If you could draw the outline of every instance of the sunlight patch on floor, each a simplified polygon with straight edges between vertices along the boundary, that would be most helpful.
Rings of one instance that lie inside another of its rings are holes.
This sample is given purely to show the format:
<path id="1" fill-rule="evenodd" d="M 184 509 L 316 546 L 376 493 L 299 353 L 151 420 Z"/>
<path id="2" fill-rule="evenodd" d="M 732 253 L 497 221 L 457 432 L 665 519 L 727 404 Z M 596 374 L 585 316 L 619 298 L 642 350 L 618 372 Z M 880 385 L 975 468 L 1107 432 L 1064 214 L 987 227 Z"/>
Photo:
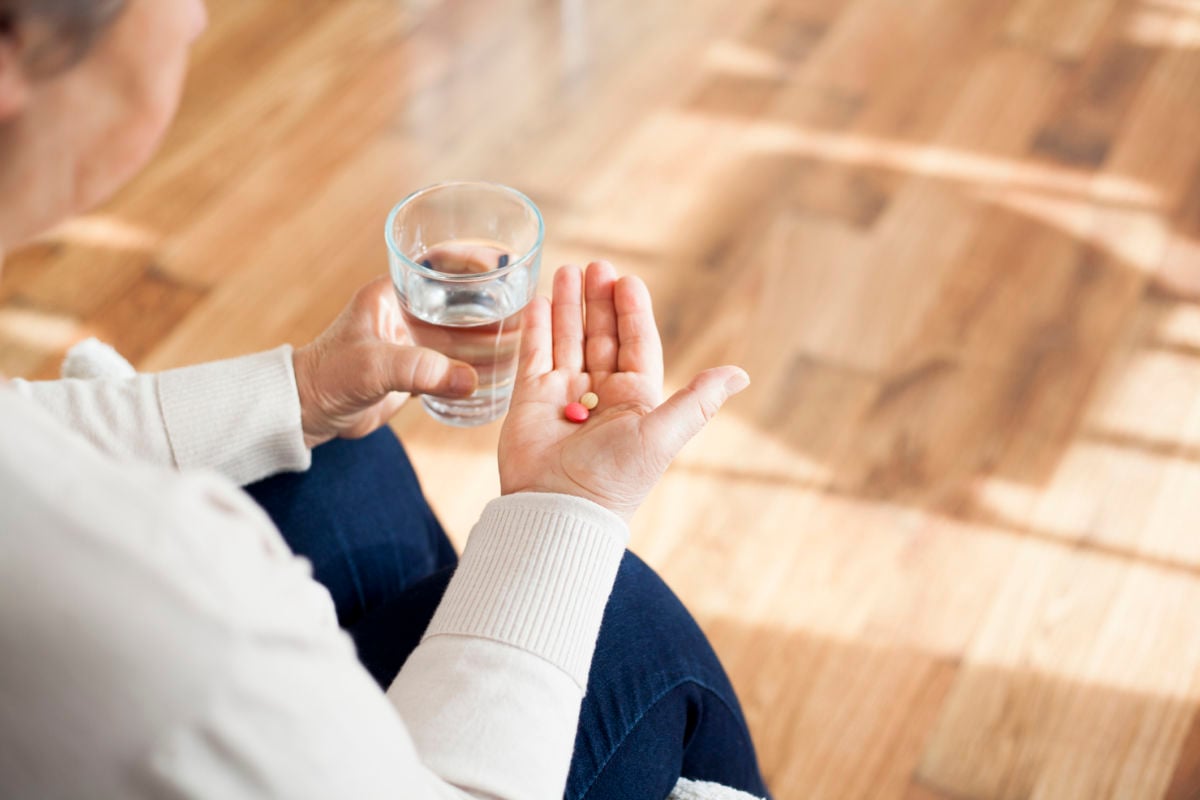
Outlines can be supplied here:
<path id="1" fill-rule="evenodd" d="M 1098 175 L 1091 171 L 1055 166 L 1028 160 L 997 157 L 930 144 L 917 144 L 850 134 L 843 134 L 770 123 L 747 123 L 745 129 L 747 146 L 765 152 L 782 152 L 841 163 L 889 169 L 902 173 L 977 185 L 982 188 L 1007 187 L 1075 194 L 1099 201 L 1157 208 L 1161 195 L 1154 187 L 1138 181 L 1117 176 Z"/>
<path id="2" fill-rule="evenodd" d="M 1158 322 L 1155 331 L 1158 343 L 1183 347 L 1194 348 L 1200 351 L 1200 304 L 1180 304 L 1168 310 Z"/>
<path id="3" fill-rule="evenodd" d="M 9 306 L 0 308 L 0 340 L 39 352 L 48 354 L 64 350 L 85 336 L 78 321 L 73 317 L 27 308 Z"/>
<path id="4" fill-rule="evenodd" d="M 1132 208 L 1112 207 L 1094 204 L 1087 197 L 1075 199 L 1017 189 L 998 192 L 979 192 L 980 199 L 1022 214 L 1069 234 L 1079 241 L 1094 245 L 1122 263 L 1136 268 L 1144 273 L 1152 273 L 1157 270 L 1172 238 L 1171 230 L 1159 213 Z"/>
<path id="5" fill-rule="evenodd" d="M 1200 4 L 1191 0 L 1151 0 L 1144 3 L 1131 17 L 1127 36 L 1130 40 L 1142 46 L 1179 49 L 1200 49 Z"/>
<path id="6" fill-rule="evenodd" d="M 808 456 L 771 430 L 734 412 L 721 414 L 688 446 L 677 460 L 675 468 L 687 471 L 719 474 L 734 482 L 746 481 L 782 485 L 793 483 L 804 486 L 827 485 L 833 478 L 833 467 L 821 458 Z"/>
<path id="7" fill-rule="evenodd" d="M 161 238 L 159 234 L 149 229 L 126 222 L 116 217 L 103 215 L 88 215 L 74 218 L 58 226 L 46 235 L 47 239 L 73 245 L 77 245 L 116 251 L 141 252 L 150 252 L 159 245 Z"/>
<path id="8" fill-rule="evenodd" d="M 714 43 L 705 53 L 705 66 L 711 71 L 744 78 L 776 80 L 787 74 L 787 69 L 780 59 L 761 50 L 733 40 L 725 39 Z"/>
<path id="9" fill-rule="evenodd" d="M 1123 438 L 1132 441 L 1139 441 L 1149 447 L 1154 443 L 1181 443 L 1181 433 L 1196 407 L 1196 398 L 1200 396 L 1200 359 L 1184 354 L 1154 350 L 1139 350 L 1131 355 L 1118 372 L 1113 373 L 1095 397 L 1088 414 L 1088 429 L 1109 439 Z M 1146 413 L 1146 409 L 1154 409 L 1154 413 Z"/>

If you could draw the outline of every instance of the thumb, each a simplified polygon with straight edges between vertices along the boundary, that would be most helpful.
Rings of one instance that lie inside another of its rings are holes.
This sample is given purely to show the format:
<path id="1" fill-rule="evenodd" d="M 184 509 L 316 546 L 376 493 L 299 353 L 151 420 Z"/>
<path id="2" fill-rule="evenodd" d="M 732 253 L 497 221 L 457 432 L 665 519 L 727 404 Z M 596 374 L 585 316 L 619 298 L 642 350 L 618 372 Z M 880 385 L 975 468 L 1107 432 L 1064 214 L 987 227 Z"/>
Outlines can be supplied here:
<path id="1" fill-rule="evenodd" d="M 696 375 L 688 385 L 674 394 L 643 419 L 642 426 L 643 434 L 650 450 L 657 453 L 663 460 L 663 466 L 670 462 L 679 452 L 716 414 L 725 401 L 748 386 L 751 380 L 744 370 L 732 365 L 707 370 Z"/>
<path id="2" fill-rule="evenodd" d="M 428 394 L 451 397 L 464 397 L 470 395 L 477 387 L 477 376 L 475 370 L 464 362 L 453 360 L 438 352 L 427 348 L 395 345 L 384 345 L 385 349 L 383 362 L 386 366 L 383 376 L 387 384 L 384 390 L 417 394 Z"/>

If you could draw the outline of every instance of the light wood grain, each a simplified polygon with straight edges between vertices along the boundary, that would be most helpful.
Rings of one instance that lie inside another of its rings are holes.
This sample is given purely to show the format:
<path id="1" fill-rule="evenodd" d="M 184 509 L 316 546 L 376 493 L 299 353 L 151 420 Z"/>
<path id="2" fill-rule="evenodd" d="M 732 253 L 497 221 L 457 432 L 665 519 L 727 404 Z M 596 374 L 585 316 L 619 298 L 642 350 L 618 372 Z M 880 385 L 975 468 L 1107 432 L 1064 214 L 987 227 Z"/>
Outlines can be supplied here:
<path id="1" fill-rule="evenodd" d="M 668 578 L 708 631 L 741 693 L 777 798 L 1192 798 L 1200 796 L 1200 105 L 1200 5 L 1193 0 L 719 0 L 641 2 L 212 0 L 213 27 L 199 45 L 181 116 L 152 167 L 104 208 L 9 259 L 0 288 L 0 370 L 47 378 L 70 342 L 95 333 L 151 370 L 309 339 L 329 321 L 356 286 L 385 269 L 381 222 L 391 204 L 418 185 L 454 177 L 494 178 L 523 188 L 546 212 L 546 267 L 606 257 L 649 281 L 656 298 L 673 387 L 704 366 L 736 360 L 755 381 L 685 453 L 636 520 L 634 546 Z M 483 503 L 498 490 L 493 459 L 498 426 L 463 432 L 439 427 L 410 406 L 393 422 L 412 452 L 431 500 L 460 544 Z"/>

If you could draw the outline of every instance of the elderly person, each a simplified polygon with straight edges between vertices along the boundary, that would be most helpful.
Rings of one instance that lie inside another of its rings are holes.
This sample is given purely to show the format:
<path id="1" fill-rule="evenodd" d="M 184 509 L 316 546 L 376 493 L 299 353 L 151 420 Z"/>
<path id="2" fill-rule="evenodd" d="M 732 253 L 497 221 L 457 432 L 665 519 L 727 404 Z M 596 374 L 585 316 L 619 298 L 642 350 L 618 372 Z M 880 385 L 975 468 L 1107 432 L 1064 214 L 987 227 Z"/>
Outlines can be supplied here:
<path id="1" fill-rule="evenodd" d="M 476 382 L 471 367 L 407 345 L 387 281 L 367 285 L 315 343 L 152 375 L 39 383 L 0 380 L 0 797 L 553 798 L 663 798 L 683 776 L 765 794 L 741 709 L 715 656 L 687 612 L 647 567 L 625 551 L 629 519 L 677 452 L 748 378 L 734 366 L 706 371 L 661 403 L 662 355 L 645 285 L 600 263 L 556 273 L 553 305 L 539 297 L 527 310 L 517 386 L 498 450 L 503 495 L 486 507 L 459 562 L 386 421 L 409 393 L 470 394 Z M 0 0 L 0 245 L 11 248 L 112 193 L 147 160 L 176 108 L 189 45 L 206 26 L 200 0 Z M 577 428 L 559 418 L 561 407 L 588 386 L 604 399 L 591 421 Z"/>

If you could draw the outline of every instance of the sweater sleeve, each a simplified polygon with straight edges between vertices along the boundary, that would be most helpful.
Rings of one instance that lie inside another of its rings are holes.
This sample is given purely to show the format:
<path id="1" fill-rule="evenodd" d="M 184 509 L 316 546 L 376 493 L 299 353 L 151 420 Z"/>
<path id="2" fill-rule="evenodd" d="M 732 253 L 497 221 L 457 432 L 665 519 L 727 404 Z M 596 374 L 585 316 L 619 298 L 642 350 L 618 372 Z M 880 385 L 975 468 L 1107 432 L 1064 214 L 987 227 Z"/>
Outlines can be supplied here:
<path id="1" fill-rule="evenodd" d="M 129 378 L 32 382 L 13 380 L 13 387 L 99 449 L 113 456 L 183 469 L 212 468 L 241 485 L 284 471 L 305 471 L 311 462 L 303 437 L 290 345 L 270 351 L 153 374 L 139 374 Z"/>
<path id="2" fill-rule="evenodd" d="M 628 528 L 616 515 L 583 499 L 551 494 L 516 494 L 491 502 L 472 532 L 460 564 L 423 639 L 389 690 L 389 698 L 409 727 L 421 761 L 440 776 L 474 796 L 508 798 L 561 798 L 570 762 L 580 706 L 602 618 L 628 538 Z"/>

